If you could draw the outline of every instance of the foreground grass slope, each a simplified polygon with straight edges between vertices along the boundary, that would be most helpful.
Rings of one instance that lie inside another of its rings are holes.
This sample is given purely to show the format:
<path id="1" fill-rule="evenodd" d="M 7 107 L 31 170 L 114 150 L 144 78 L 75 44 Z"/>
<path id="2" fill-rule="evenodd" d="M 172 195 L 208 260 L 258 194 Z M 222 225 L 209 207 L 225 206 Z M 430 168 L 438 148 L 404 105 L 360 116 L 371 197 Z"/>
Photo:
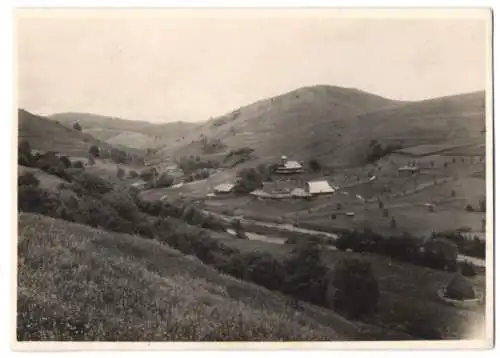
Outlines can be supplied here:
<path id="1" fill-rule="evenodd" d="M 243 340 L 253 341 L 306 340 L 346 340 L 354 338 L 351 326 L 339 324 L 331 325 L 326 316 L 314 312 L 319 319 L 290 307 L 284 297 L 254 285 L 242 282 L 221 274 L 198 261 L 155 241 L 122 234 L 111 233 L 84 226 L 33 214 L 19 213 L 18 265 L 18 309 L 17 332 L 18 340 L 192 341 Z"/>

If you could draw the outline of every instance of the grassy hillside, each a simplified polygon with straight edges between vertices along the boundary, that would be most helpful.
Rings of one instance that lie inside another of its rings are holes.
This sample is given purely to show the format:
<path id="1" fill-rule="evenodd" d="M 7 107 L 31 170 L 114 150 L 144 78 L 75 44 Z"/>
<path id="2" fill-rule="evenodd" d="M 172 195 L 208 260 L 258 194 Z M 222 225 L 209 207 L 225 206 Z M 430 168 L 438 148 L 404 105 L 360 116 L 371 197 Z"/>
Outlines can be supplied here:
<path id="1" fill-rule="evenodd" d="M 329 165 L 342 166 L 351 166 L 361 164 L 365 161 L 370 141 L 377 140 L 383 144 L 399 143 L 404 147 L 420 144 L 433 143 L 448 143 L 460 140 L 467 141 L 481 136 L 480 131 L 484 126 L 484 92 L 473 93 L 417 102 L 397 102 L 354 89 L 329 86 L 315 86 L 302 88 L 276 97 L 257 102 L 205 123 L 191 133 L 182 144 L 166 146 L 162 153 L 175 153 L 177 157 L 184 155 L 203 155 L 204 151 L 200 138 L 206 136 L 208 143 L 219 139 L 226 147 L 225 152 L 247 146 L 255 149 L 254 155 L 261 161 L 275 160 L 284 153 L 292 158 L 306 161 L 313 157 L 319 158 Z"/>
<path id="2" fill-rule="evenodd" d="M 206 340 L 347 340 L 353 338 L 351 325 L 330 319 L 336 315 L 330 313 L 324 314 L 306 308 L 304 312 L 299 312 L 290 307 L 284 297 L 252 284 L 242 282 L 221 274 L 198 261 L 155 241 L 123 234 L 111 233 L 84 226 L 33 214 L 19 213 L 18 265 L 18 313 L 17 332 L 19 340 L 127 340 L 131 341 Z"/>
<path id="3" fill-rule="evenodd" d="M 180 140 L 192 129 L 198 126 L 198 124 L 183 122 L 176 122 L 157 124 L 144 121 L 136 121 L 84 113 L 60 113 L 49 116 L 50 118 L 70 127 L 77 122 L 82 126 L 84 132 L 90 134 L 99 139 L 107 142 L 113 145 L 121 145 L 139 149 L 154 148 L 160 145 L 168 144 L 173 141 Z"/>
<path id="4" fill-rule="evenodd" d="M 74 157 L 88 157 L 88 150 L 91 145 L 96 145 L 102 149 L 111 150 L 113 146 L 101 141 L 86 133 L 83 133 L 72 128 L 48 119 L 45 117 L 35 115 L 23 109 L 18 109 L 18 132 L 19 140 L 27 140 L 33 149 L 43 151 L 56 151 Z M 141 155 L 141 151 L 129 148 L 124 149 L 130 154 Z M 116 148 L 124 150 L 123 146 Z"/>

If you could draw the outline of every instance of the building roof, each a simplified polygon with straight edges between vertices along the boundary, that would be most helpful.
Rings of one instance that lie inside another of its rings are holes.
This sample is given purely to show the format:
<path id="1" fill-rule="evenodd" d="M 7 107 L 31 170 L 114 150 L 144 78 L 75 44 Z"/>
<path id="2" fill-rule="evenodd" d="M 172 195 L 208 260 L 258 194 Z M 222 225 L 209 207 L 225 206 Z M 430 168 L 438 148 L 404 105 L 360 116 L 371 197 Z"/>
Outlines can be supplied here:
<path id="1" fill-rule="evenodd" d="M 327 181 L 308 181 L 307 184 L 309 193 L 313 194 L 328 193 L 334 193 L 334 190 Z"/>
<path id="2" fill-rule="evenodd" d="M 214 190 L 218 192 L 230 192 L 234 188 L 234 184 L 230 184 L 226 183 L 225 184 L 221 184 L 215 187 Z"/>
<path id="3" fill-rule="evenodd" d="M 302 169 L 302 165 L 299 162 L 295 161 L 288 161 L 283 164 L 285 165 L 281 165 L 276 169 L 279 170 L 284 170 L 282 169 L 289 170 L 297 170 Z"/>
<path id="4" fill-rule="evenodd" d="M 410 166 L 404 166 L 397 169 L 400 171 L 416 171 L 420 169 L 418 167 Z"/>
<path id="5" fill-rule="evenodd" d="M 142 186 L 147 185 L 147 182 L 143 180 L 139 180 L 137 181 L 132 184 L 131 185 L 131 186 L 138 187 Z"/>

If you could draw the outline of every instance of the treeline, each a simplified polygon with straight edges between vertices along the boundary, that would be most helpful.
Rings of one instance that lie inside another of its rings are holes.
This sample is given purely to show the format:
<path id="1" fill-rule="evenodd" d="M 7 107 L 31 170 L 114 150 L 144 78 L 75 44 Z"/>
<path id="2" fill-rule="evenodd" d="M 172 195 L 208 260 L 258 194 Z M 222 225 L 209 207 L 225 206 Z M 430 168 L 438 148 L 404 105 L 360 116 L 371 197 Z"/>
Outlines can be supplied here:
<path id="1" fill-rule="evenodd" d="M 407 233 L 398 235 L 388 236 L 383 236 L 370 230 L 365 230 L 359 231 L 344 231 L 334 243 L 335 247 L 342 251 L 348 250 L 361 253 L 365 252 L 383 255 L 393 259 L 431 268 L 441 270 L 453 272 L 460 271 L 465 275 L 470 276 L 476 275 L 476 268 L 471 264 L 466 262 L 462 263 L 458 263 L 458 253 L 461 252 L 469 256 L 478 257 L 484 257 L 485 251 L 485 247 L 484 242 L 468 240 L 458 233 L 440 234 L 435 234 L 433 238 L 425 239 L 413 236 Z"/>
<path id="2" fill-rule="evenodd" d="M 373 163 L 386 156 L 397 150 L 402 149 L 402 145 L 398 143 L 393 144 L 383 145 L 376 140 L 371 140 L 369 145 L 368 152 L 366 156 L 366 161 L 369 163 Z"/>

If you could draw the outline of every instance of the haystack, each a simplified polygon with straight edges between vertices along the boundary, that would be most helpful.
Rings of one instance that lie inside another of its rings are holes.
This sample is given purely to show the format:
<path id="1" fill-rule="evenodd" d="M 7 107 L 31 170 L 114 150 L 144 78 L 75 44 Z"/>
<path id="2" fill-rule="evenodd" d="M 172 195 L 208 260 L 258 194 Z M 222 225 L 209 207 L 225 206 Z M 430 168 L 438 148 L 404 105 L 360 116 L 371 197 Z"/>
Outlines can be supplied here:
<path id="1" fill-rule="evenodd" d="M 452 280 L 447 287 L 445 291 L 445 297 L 456 300 L 467 300 L 476 298 L 475 292 L 470 282 L 460 274 L 457 274 Z"/>

